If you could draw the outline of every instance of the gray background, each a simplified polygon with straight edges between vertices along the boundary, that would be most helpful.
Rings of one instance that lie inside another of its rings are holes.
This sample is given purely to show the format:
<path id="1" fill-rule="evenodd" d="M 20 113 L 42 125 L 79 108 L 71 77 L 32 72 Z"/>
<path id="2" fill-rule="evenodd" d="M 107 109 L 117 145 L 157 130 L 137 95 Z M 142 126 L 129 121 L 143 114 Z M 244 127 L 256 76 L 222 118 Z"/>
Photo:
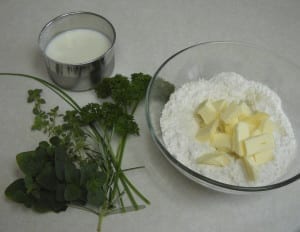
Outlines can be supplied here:
<path id="1" fill-rule="evenodd" d="M 0 0 L 0 72 L 23 72 L 48 78 L 37 45 L 37 37 L 43 25 L 53 17 L 65 12 L 79 10 L 92 11 L 108 18 L 114 25 L 117 33 L 115 73 L 128 74 L 141 71 L 152 74 L 165 59 L 178 50 L 195 43 L 214 40 L 236 40 L 250 42 L 271 49 L 300 65 L 300 1 L 256 1 L 240 1 L 226 0 L 222 1 L 178 0 L 111 0 L 107 1 L 93 0 L 39 0 Z M 227 195 L 209 190 L 190 181 L 175 171 L 160 154 L 151 139 L 145 123 L 144 110 L 142 106 L 138 110 L 137 119 L 141 126 L 141 137 L 130 137 L 123 166 L 146 165 L 145 169 L 133 172 L 129 174 L 137 185 L 151 200 L 152 204 L 143 211 L 107 217 L 104 222 L 103 231 L 205 231 L 209 232 L 218 231 L 283 231 L 300 232 L 300 187 L 299 182 L 275 191 L 251 195 Z M 15 154 L 34 147 L 41 135 L 30 132 L 31 110 L 25 101 L 26 89 L 40 86 L 32 81 L 5 78 L 0 81 L 0 157 L 0 231 L 14 232 L 19 231 L 33 232 L 46 231 L 96 231 L 97 218 L 93 215 L 72 208 L 65 213 L 39 215 L 5 199 L 2 192 L 9 183 L 19 175 L 15 162 Z M 92 92 L 71 94 L 82 104 L 95 100 Z M 61 104 L 57 97 L 47 93 L 48 102 L 54 105 Z"/>

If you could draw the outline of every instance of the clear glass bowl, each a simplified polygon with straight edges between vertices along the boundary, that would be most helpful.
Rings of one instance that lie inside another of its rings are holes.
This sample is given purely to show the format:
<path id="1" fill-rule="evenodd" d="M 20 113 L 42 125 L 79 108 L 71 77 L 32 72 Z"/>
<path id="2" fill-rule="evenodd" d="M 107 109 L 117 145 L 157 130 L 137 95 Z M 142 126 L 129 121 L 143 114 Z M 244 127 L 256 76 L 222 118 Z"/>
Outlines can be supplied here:
<path id="1" fill-rule="evenodd" d="M 243 76 L 247 79 L 258 81 L 268 86 L 273 90 L 281 97 L 283 108 L 293 127 L 297 142 L 299 145 L 300 137 L 300 68 L 296 65 L 284 58 L 271 52 L 246 43 L 220 41 L 222 42 L 209 42 L 197 44 L 184 49 L 176 53 L 166 60 L 157 70 L 148 88 L 146 99 L 146 116 L 149 129 L 155 143 L 159 148 L 162 153 L 173 166 L 183 174 L 194 181 L 212 189 L 230 193 L 239 193 L 264 191 L 282 187 L 300 179 L 300 156 L 298 155 L 284 175 L 274 183 L 265 186 L 251 187 L 247 187 L 231 185 L 216 181 L 200 174 L 188 168 L 171 155 L 165 147 L 160 126 L 160 119 L 162 110 L 170 95 L 174 89 L 172 85 L 177 89 L 184 84 L 191 81 L 196 80 L 200 77 L 208 79 L 221 72 L 235 72 Z M 297 154 L 299 147 L 297 146 Z"/>

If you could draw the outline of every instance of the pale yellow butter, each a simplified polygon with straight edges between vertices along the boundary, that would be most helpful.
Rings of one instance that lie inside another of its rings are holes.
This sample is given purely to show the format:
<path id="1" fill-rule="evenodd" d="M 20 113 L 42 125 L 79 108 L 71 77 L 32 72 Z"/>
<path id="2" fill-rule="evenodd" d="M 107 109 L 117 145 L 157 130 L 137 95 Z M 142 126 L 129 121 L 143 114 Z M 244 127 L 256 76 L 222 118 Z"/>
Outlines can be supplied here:
<path id="1" fill-rule="evenodd" d="M 244 102 L 240 103 L 240 112 L 239 119 L 241 119 L 249 116 L 252 115 L 252 111 L 248 105 Z"/>
<path id="2" fill-rule="evenodd" d="M 252 155 L 253 155 L 256 153 L 257 153 L 268 150 L 272 150 L 274 147 L 274 139 L 272 135 L 270 134 L 262 134 L 257 136 L 251 137 L 245 140 L 245 148 L 246 154 L 247 156 Z"/>
<path id="3" fill-rule="evenodd" d="M 237 104 L 233 102 L 231 103 L 230 103 L 226 109 L 221 113 L 220 118 L 227 124 L 234 124 L 238 122 L 238 117 L 240 113 L 240 106 Z"/>
<path id="4" fill-rule="evenodd" d="M 212 140 L 211 142 L 214 147 L 218 149 L 224 149 L 230 151 L 231 149 L 231 138 L 228 134 L 224 133 L 216 133 L 212 136 Z"/>
<path id="5" fill-rule="evenodd" d="M 234 125 L 230 124 L 225 124 L 224 129 L 225 133 L 229 134 L 228 135 L 232 136 L 234 129 Z"/>
<path id="6" fill-rule="evenodd" d="M 197 159 L 197 163 L 223 167 L 229 164 L 230 160 L 231 160 L 230 155 L 234 155 L 242 161 L 247 176 L 249 180 L 254 181 L 258 178 L 259 170 L 258 166 L 266 163 L 274 159 L 274 155 L 273 151 L 275 146 L 274 142 L 273 133 L 275 129 L 275 124 L 270 120 L 270 116 L 263 112 L 254 112 L 246 102 L 241 102 L 238 104 L 234 102 L 229 103 L 225 100 L 219 100 L 212 102 L 208 100 L 201 104 L 197 110 L 199 128 L 196 138 L 202 142 L 209 142 L 217 150 L 214 152 L 204 154 Z"/>
<path id="7" fill-rule="evenodd" d="M 243 122 L 239 122 L 235 127 L 235 132 L 236 140 L 241 141 L 249 137 L 250 135 L 249 128 L 248 124 Z"/>
<path id="8" fill-rule="evenodd" d="M 217 112 L 220 113 L 226 108 L 228 104 L 226 100 L 218 100 L 214 102 L 213 103 L 213 104 Z"/>
<path id="9" fill-rule="evenodd" d="M 268 150 L 266 151 L 260 152 L 253 155 L 255 162 L 255 163 L 259 165 L 264 164 L 274 159 L 273 151 L 272 150 Z"/>
<path id="10" fill-rule="evenodd" d="M 247 176 L 249 180 L 254 181 L 258 178 L 258 174 L 259 174 L 258 168 L 255 162 L 253 157 L 245 157 L 241 160 L 243 160 L 243 162 L 246 172 Z"/>
<path id="11" fill-rule="evenodd" d="M 247 123 L 243 122 L 239 122 L 236 126 L 234 131 L 233 138 L 233 151 L 240 156 L 244 156 L 245 154 L 244 140 L 250 136 L 249 127 Z"/>
<path id="12" fill-rule="evenodd" d="M 242 121 L 246 122 L 250 124 L 252 124 L 256 126 L 259 126 L 261 122 L 262 121 L 269 118 L 269 115 L 265 113 L 261 112 L 256 112 L 251 115 L 247 117 L 242 119 Z"/>
<path id="13" fill-rule="evenodd" d="M 196 162 L 199 164 L 205 164 L 219 166 L 223 167 L 228 165 L 230 162 L 230 160 L 229 155 L 223 152 L 217 151 L 213 152 L 204 154 L 201 156 L 197 158 Z"/>
<path id="14" fill-rule="evenodd" d="M 266 119 L 262 121 L 261 122 L 259 127 L 260 129 L 263 133 L 273 133 L 274 129 L 274 125 L 272 121 L 270 119 Z"/>
<path id="15" fill-rule="evenodd" d="M 256 129 L 260 129 L 261 122 L 264 120 L 268 119 L 269 116 L 267 114 L 260 112 L 256 112 L 246 117 L 241 118 L 241 121 L 245 122 L 249 125 L 250 133 L 253 133 Z"/>
<path id="16" fill-rule="evenodd" d="M 258 129 L 254 130 L 251 134 L 251 137 L 257 136 L 262 134 L 262 132 Z"/>
<path id="17" fill-rule="evenodd" d="M 199 107 L 197 111 L 197 114 L 199 114 L 203 120 L 206 125 L 210 124 L 211 122 L 215 120 L 217 116 L 217 112 L 213 104 L 208 100 L 204 101 Z"/>
<path id="18" fill-rule="evenodd" d="M 208 126 L 203 128 L 199 128 L 198 132 L 196 136 L 197 139 L 202 142 L 209 141 L 212 137 L 214 133 L 215 135 L 219 122 L 219 120 L 214 120 L 216 121 L 211 122 Z"/>
<path id="19" fill-rule="evenodd" d="M 231 124 L 227 124 L 221 120 L 219 122 L 219 128 L 218 126 L 219 132 L 225 133 L 231 136 L 233 132 L 234 124 L 233 125 Z"/>

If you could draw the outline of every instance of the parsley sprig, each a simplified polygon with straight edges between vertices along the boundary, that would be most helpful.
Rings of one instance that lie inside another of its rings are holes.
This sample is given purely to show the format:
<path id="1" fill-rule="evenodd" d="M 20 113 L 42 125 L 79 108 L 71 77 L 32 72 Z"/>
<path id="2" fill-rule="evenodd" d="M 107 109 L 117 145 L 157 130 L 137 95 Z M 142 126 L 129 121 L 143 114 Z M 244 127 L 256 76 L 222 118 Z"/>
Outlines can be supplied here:
<path id="1" fill-rule="evenodd" d="M 137 197 L 146 204 L 150 203 L 146 197 L 137 189 L 125 174 L 125 172 L 132 169 L 122 170 L 122 163 L 127 137 L 131 135 L 139 135 L 139 128 L 134 118 L 134 114 L 138 105 L 143 100 L 151 76 L 140 73 L 131 74 L 131 79 L 121 75 L 117 75 L 111 78 L 104 78 L 95 90 L 98 97 L 102 99 L 102 103 L 90 103 L 81 107 L 65 92 L 56 86 L 42 79 L 29 75 L 9 73 L 0 73 L 3 76 L 14 76 L 30 78 L 39 82 L 61 97 L 72 109 L 61 114 L 58 105 L 47 111 L 43 109 L 46 102 L 42 95 L 42 89 L 29 90 L 27 101 L 33 104 L 34 121 L 31 129 L 41 131 L 47 135 L 50 141 L 41 141 L 35 150 L 21 153 L 16 156 L 17 162 L 25 177 L 15 181 L 7 187 L 5 193 L 8 198 L 40 212 L 52 211 L 57 212 L 66 210 L 68 206 L 77 207 L 97 214 L 99 218 L 97 231 L 101 231 L 101 224 L 104 216 L 129 210 L 137 210 L 145 207 L 137 202 Z"/>

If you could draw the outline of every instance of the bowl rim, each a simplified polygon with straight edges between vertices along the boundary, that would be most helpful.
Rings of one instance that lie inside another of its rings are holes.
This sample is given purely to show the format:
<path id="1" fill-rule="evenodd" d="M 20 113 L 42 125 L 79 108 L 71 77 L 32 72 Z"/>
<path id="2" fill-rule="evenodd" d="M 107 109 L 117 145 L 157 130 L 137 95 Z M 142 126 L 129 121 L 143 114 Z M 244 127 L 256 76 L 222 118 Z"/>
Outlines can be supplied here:
<path id="1" fill-rule="evenodd" d="M 248 47 L 261 50 L 266 53 L 279 58 L 292 65 L 296 67 L 300 70 L 300 67 L 286 58 L 270 50 L 255 45 L 251 43 L 238 41 L 209 41 L 207 42 L 200 42 L 187 47 L 178 51 L 165 60 L 159 67 L 154 74 L 148 86 L 146 94 L 145 103 L 145 110 L 147 125 L 153 140 L 167 160 L 177 169 L 185 173 L 181 173 L 193 180 L 198 179 L 208 184 L 213 186 L 220 187 L 225 190 L 233 190 L 239 192 L 254 192 L 265 191 L 279 188 L 287 185 L 299 179 L 300 179 L 300 173 L 299 173 L 292 177 L 274 184 L 254 187 L 232 185 L 221 182 L 215 180 L 205 176 L 191 169 L 184 165 L 173 156 L 169 152 L 165 147 L 160 141 L 157 136 L 154 130 L 150 116 L 150 105 L 149 103 L 152 87 L 161 70 L 174 58 L 180 54 L 186 51 L 195 47 L 208 45 L 221 44 L 229 44 L 233 45 L 238 46 Z"/>

